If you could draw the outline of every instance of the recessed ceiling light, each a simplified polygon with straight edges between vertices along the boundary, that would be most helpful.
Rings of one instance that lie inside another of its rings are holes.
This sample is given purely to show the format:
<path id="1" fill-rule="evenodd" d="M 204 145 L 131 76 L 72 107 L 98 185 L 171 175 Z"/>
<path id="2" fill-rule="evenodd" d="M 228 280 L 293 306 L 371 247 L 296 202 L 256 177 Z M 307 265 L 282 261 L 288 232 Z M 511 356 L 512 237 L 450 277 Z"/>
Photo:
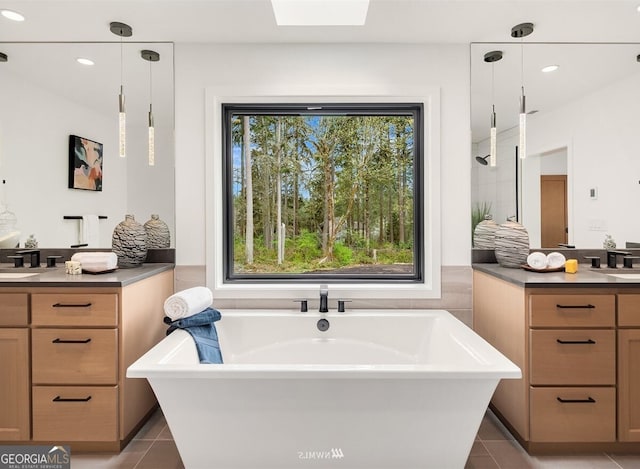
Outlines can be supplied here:
<path id="1" fill-rule="evenodd" d="M 77 62 L 83 65 L 90 66 L 94 65 L 94 61 L 91 60 L 91 59 L 79 57 L 79 58 L 76 59 Z"/>
<path id="2" fill-rule="evenodd" d="M 362 26 L 365 22 L 369 4 L 369 0 L 271 0 L 272 7 L 278 26 Z"/>
<path id="3" fill-rule="evenodd" d="M 547 73 L 555 71 L 560 67 L 557 65 L 548 65 L 541 69 L 542 72 Z"/>
<path id="4" fill-rule="evenodd" d="M 640 14 L 640 4 L 637 8 L 637 10 Z"/>
<path id="5" fill-rule="evenodd" d="M 20 22 L 25 20 L 25 17 L 21 14 L 17 12 L 10 10 L 2 9 L 4 10 L 0 10 L 1 14 L 8 19 L 15 21 L 19 21 Z"/>

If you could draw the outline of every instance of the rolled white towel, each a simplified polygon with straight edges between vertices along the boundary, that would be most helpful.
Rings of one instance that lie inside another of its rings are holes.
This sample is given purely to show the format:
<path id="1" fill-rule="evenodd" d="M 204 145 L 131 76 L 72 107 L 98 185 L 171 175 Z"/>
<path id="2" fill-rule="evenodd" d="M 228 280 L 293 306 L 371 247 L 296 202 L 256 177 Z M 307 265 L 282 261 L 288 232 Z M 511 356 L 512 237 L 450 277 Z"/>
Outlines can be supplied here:
<path id="1" fill-rule="evenodd" d="M 527 258 L 527 264 L 531 267 L 538 270 L 542 270 L 548 267 L 547 257 L 544 253 L 538 252 L 534 252 L 529 254 Z"/>
<path id="2" fill-rule="evenodd" d="M 203 286 L 199 286 L 180 291 L 167 298 L 164 303 L 164 313 L 173 321 L 194 315 L 208 308 L 213 303 L 213 294 L 209 288 Z"/>

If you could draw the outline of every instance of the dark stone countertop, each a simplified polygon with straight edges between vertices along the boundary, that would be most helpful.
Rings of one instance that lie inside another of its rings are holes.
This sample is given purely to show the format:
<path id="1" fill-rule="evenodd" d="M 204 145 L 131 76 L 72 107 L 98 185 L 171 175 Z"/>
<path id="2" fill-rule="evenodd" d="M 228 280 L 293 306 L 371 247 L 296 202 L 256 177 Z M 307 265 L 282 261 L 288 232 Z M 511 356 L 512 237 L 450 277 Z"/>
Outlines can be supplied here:
<path id="1" fill-rule="evenodd" d="M 123 287 L 165 271 L 174 269 L 175 265 L 171 263 L 146 263 L 134 268 L 120 268 L 112 272 L 100 274 L 93 274 L 85 273 L 77 275 L 70 275 L 65 273 L 64 263 L 54 268 L 39 267 L 32 270 L 30 267 L 14 268 L 10 265 L 0 265 L 0 287 Z M 3 274 L 15 274 L 22 274 L 38 273 L 27 277 L 17 278 L 3 278 Z"/>
<path id="2" fill-rule="evenodd" d="M 640 287 L 640 267 L 635 266 L 630 269 L 621 267 L 614 269 L 604 267 L 600 269 L 592 269 L 589 264 L 579 264 L 578 272 L 574 274 L 563 272 L 534 272 L 516 268 L 506 268 L 494 263 L 479 263 L 471 265 L 474 270 L 486 273 L 516 285 L 529 288 L 570 287 L 580 288 L 585 287 L 595 287 L 636 288 Z M 623 278 L 615 277 L 608 274 L 634 274 L 635 278 Z"/>

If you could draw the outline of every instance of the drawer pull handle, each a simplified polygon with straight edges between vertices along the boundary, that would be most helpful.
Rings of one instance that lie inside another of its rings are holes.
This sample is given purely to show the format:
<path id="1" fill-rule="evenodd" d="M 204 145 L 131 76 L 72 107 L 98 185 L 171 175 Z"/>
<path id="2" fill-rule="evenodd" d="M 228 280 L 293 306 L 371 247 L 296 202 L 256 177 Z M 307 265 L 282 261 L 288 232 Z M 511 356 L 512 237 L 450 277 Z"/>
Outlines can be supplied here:
<path id="1" fill-rule="evenodd" d="M 92 338 L 82 339 L 63 339 L 57 338 L 53 340 L 52 339 L 52 343 L 80 343 L 85 344 L 90 342 Z"/>
<path id="2" fill-rule="evenodd" d="M 557 400 L 562 403 L 596 403 L 596 400 L 591 397 L 589 397 L 586 399 L 564 399 L 560 397 L 557 397 Z"/>
<path id="3" fill-rule="evenodd" d="M 52 307 L 57 307 L 55 308 L 62 307 L 73 307 L 84 308 L 89 307 L 93 304 L 90 302 L 82 304 L 73 304 L 57 303 L 52 305 Z"/>
<path id="4" fill-rule="evenodd" d="M 556 304 L 556 307 L 562 309 L 593 309 L 596 307 L 595 306 L 591 304 L 583 305 L 566 305 Z"/>
<path id="5" fill-rule="evenodd" d="M 51 401 L 56 402 L 86 402 L 90 400 L 91 399 L 91 395 L 87 396 L 89 397 L 83 398 L 63 398 L 59 396 L 57 396 Z"/>
<path id="6" fill-rule="evenodd" d="M 592 340 L 593 339 L 581 340 L 567 340 L 557 339 L 557 343 L 562 344 L 596 344 L 596 341 Z"/>

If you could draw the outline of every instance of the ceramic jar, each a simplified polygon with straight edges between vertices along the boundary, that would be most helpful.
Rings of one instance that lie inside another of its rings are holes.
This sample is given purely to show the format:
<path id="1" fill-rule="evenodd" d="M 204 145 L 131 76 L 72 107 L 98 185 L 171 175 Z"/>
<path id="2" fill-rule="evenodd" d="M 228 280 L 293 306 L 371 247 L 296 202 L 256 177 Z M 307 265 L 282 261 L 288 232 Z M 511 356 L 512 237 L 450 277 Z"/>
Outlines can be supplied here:
<path id="1" fill-rule="evenodd" d="M 610 234 L 606 234 L 603 243 L 603 248 L 606 249 L 615 249 L 617 245 L 615 241 Z"/>
<path id="2" fill-rule="evenodd" d="M 38 248 L 38 243 L 36 239 L 35 238 L 34 234 L 31 234 L 27 239 L 24 244 L 25 249 L 34 249 Z"/>
<path id="3" fill-rule="evenodd" d="M 124 221 L 121 222 L 115 227 L 112 238 L 112 249 L 118 258 L 118 266 L 123 267 L 134 267 L 143 263 L 146 258 L 147 252 L 147 236 L 144 227 L 136 221 L 133 215 L 127 214 Z"/>
<path id="4" fill-rule="evenodd" d="M 509 217 L 507 222 L 499 226 L 495 233 L 495 255 L 498 262 L 502 267 L 518 268 L 526 264 L 530 249 L 529 238 L 526 228 L 515 220 L 515 217 Z"/>
<path id="5" fill-rule="evenodd" d="M 170 232 L 166 223 L 162 220 L 161 220 L 157 214 L 152 214 L 151 219 L 144 223 L 144 228 L 147 235 L 147 249 L 156 248 L 170 248 Z"/>
<path id="6" fill-rule="evenodd" d="M 473 244 L 474 248 L 487 249 L 495 249 L 495 233 L 498 228 L 497 223 L 492 219 L 492 215 L 487 214 L 481 222 L 475 228 L 473 236 Z"/>

